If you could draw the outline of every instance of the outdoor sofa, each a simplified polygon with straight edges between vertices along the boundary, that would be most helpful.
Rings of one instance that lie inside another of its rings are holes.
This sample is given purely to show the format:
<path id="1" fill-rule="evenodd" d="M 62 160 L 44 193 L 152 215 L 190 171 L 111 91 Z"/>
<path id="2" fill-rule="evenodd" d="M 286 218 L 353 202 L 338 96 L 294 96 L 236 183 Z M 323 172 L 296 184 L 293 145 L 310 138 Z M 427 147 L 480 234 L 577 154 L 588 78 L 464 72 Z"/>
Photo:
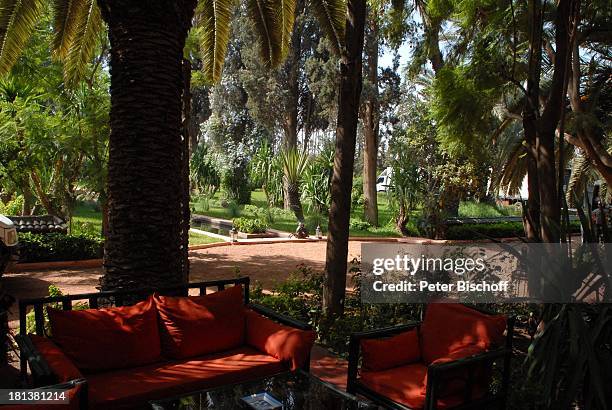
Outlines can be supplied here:
<path id="1" fill-rule="evenodd" d="M 255 304 L 249 303 L 249 278 L 196 283 L 156 291 L 104 292 L 25 300 L 20 301 L 20 335 L 18 339 L 22 356 L 22 373 L 26 372 L 29 363 L 34 385 L 38 386 L 78 379 L 85 379 L 78 396 L 80 409 L 122 409 L 147 408 L 148 401 L 219 386 L 248 381 L 302 368 L 308 371 L 310 352 L 316 336 L 309 326 Z M 31 305 L 36 321 L 36 334 L 26 335 L 26 312 Z M 73 310 L 73 301 L 88 300 L 89 310 Z M 199 290 L 199 296 L 162 296 L 188 293 L 189 289 Z M 123 306 L 126 300 L 142 300 L 130 306 Z M 44 326 L 45 309 L 49 319 L 49 329 Z M 218 292 L 206 294 L 210 287 Z"/>
<path id="2" fill-rule="evenodd" d="M 388 408 L 395 409 L 491 409 L 504 407 L 509 383 L 514 318 L 501 315 L 493 315 L 482 310 L 456 303 L 430 303 L 426 308 L 423 321 L 410 324 L 351 334 L 349 348 L 349 364 L 347 390 L 353 394 L 360 394 Z M 494 373 L 497 384 L 493 383 Z"/>

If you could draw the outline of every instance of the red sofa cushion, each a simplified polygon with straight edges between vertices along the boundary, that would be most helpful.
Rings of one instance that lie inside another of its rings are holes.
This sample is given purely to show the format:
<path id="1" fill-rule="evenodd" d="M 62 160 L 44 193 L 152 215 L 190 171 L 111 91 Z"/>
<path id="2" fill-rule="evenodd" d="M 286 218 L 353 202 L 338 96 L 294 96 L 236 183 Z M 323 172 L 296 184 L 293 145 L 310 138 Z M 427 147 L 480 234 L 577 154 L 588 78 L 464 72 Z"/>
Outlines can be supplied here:
<path id="1" fill-rule="evenodd" d="M 148 401 L 182 394 L 202 389 L 206 389 L 270 376 L 288 370 L 281 361 L 250 347 L 243 347 L 233 350 L 181 361 L 164 362 L 131 369 L 126 369 L 92 375 L 88 379 L 89 409 L 94 410 L 147 408 Z"/>
<path id="2" fill-rule="evenodd" d="M 366 370 L 378 371 L 420 361 L 420 352 L 418 330 L 414 329 L 384 339 L 361 339 L 362 361 L 362 367 Z"/>
<path id="3" fill-rule="evenodd" d="M 360 382 L 372 390 L 396 402 L 404 405 L 412 409 L 423 409 L 426 397 L 425 388 L 427 369 L 425 365 L 416 363 L 380 371 L 362 371 L 360 377 Z M 436 409 L 445 409 L 450 408 L 464 404 L 463 392 L 447 395 L 441 395 L 436 403 Z M 480 395 L 474 395 L 474 398 L 481 397 L 484 391 L 480 389 Z"/>
<path id="4" fill-rule="evenodd" d="M 428 305 L 420 333 L 421 341 L 421 352 L 424 363 L 428 364 L 439 358 L 444 357 L 454 351 L 470 345 L 475 345 L 488 351 L 491 347 L 503 345 L 503 334 L 506 328 L 506 317 L 502 315 L 496 316 L 488 315 L 460 304 L 446 303 L 433 303 Z"/>
<path id="5" fill-rule="evenodd" d="M 303 365 L 309 357 L 316 335 L 315 331 L 306 331 L 282 325 L 275 322 L 251 310 L 246 309 L 246 343 L 254 347 L 260 351 L 265 352 L 279 360 L 290 363 L 291 370 L 295 370 Z"/>
<path id="6" fill-rule="evenodd" d="M 73 311 L 65 311 L 51 308 L 47 308 L 51 327 L 52 339 L 74 363 L 76 367 L 85 372 L 91 372 L 112 369 L 132 367 L 152 363 L 160 360 L 161 351 L 156 309 L 153 300 L 149 299 L 131 306 Z"/>
<path id="7" fill-rule="evenodd" d="M 52 371 L 58 378 L 58 383 L 62 383 L 77 379 L 84 377 L 75 365 L 56 344 L 48 338 L 31 334 L 30 333 L 29 337 L 35 347 L 48 364 Z"/>
<path id="8" fill-rule="evenodd" d="M 236 348 L 244 344 L 245 324 L 243 294 L 243 287 L 239 285 L 222 291 L 203 296 L 173 297 L 154 295 L 160 319 L 162 350 L 165 357 L 176 359 L 182 359 Z"/>

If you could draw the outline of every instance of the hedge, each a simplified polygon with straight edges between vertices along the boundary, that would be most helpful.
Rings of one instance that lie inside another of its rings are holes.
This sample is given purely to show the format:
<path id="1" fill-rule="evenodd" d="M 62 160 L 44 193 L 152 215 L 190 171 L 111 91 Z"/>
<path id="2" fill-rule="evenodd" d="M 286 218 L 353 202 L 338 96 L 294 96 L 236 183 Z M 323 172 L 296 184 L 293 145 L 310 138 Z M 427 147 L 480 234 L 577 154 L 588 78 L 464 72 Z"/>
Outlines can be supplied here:
<path id="1" fill-rule="evenodd" d="M 80 234 L 68 235 L 60 233 L 35 234 L 31 233 L 21 233 L 18 235 L 19 243 L 19 262 L 23 263 L 53 261 L 60 261 L 94 259 L 103 257 L 103 240 L 100 236 L 88 234 Z"/>
<path id="2" fill-rule="evenodd" d="M 261 233 L 265 233 L 268 227 L 265 221 L 259 219 L 239 218 L 235 218 L 232 220 L 234 228 L 241 232 L 246 233 L 252 234 Z"/>
<path id="3" fill-rule="evenodd" d="M 524 236 L 524 231 L 522 222 L 496 222 L 498 223 L 476 224 L 470 224 L 452 225 L 448 226 L 446 233 L 446 239 L 457 240 L 473 240 L 491 238 L 515 238 Z M 579 221 L 572 221 L 570 224 L 572 233 L 580 233 L 580 228 Z"/>

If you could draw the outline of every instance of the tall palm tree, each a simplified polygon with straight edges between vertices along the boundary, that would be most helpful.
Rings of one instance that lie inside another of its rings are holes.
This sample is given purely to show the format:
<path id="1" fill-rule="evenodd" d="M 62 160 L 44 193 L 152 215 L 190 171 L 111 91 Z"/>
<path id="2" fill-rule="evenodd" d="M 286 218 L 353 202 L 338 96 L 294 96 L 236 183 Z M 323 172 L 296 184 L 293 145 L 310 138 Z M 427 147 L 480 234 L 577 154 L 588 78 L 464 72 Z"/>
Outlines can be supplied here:
<path id="1" fill-rule="evenodd" d="M 171 285 L 187 281 L 188 267 L 186 234 L 189 224 L 186 164 L 188 160 L 188 145 L 182 132 L 182 99 L 184 90 L 183 51 L 187 34 L 194 20 L 203 32 L 201 48 L 204 74 L 213 82 L 220 79 L 230 34 L 230 20 L 237 3 L 233 0 L 150 0 L 53 0 L 55 38 L 53 49 L 54 56 L 64 61 L 66 84 L 77 82 L 96 49 L 96 40 L 106 22 L 110 44 L 111 103 L 108 178 L 109 227 L 105 245 L 105 275 L 101 281 L 102 289 Z M 261 41 L 262 60 L 272 67 L 278 65 L 287 54 L 295 16 L 295 0 L 246 0 Z M 45 8 L 45 0 L 0 0 L 0 73 L 7 73 L 19 57 Z M 337 50 L 342 47 L 345 11 L 344 0 L 311 0 L 312 9 Z"/>

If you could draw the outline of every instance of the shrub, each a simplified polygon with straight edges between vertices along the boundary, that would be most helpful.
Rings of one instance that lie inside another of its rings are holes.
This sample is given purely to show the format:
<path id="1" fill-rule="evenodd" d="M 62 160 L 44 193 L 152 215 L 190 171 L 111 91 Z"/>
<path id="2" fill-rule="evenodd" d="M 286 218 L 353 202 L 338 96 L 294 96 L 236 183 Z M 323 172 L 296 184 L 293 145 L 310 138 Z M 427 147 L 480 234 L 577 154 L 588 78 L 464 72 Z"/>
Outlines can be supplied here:
<path id="1" fill-rule="evenodd" d="M 21 215 L 22 210 L 24 203 L 24 197 L 21 195 L 19 195 L 10 200 L 5 206 L 0 200 L 0 214 L 12 216 L 17 215 Z"/>
<path id="2" fill-rule="evenodd" d="M 351 230 L 355 230 L 359 231 L 368 230 L 371 226 L 369 223 L 358 219 L 351 218 L 349 223 L 350 227 Z"/>
<path id="3" fill-rule="evenodd" d="M 267 226 L 266 222 L 260 219 L 238 218 L 234 218 L 232 222 L 234 226 L 238 231 L 246 233 L 265 233 L 268 226 Z"/>
<path id="4" fill-rule="evenodd" d="M 101 258 L 103 254 L 103 240 L 99 235 L 85 234 L 79 234 L 67 235 L 59 233 L 38 234 L 26 233 L 19 233 L 19 261 L 23 263 L 32 262 L 76 260 L 92 259 Z"/>
<path id="5" fill-rule="evenodd" d="M 498 223 L 476 224 L 451 225 L 447 227 L 446 234 L 446 239 L 461 240 L 483 239 L 490 238 L 507 238 L 524 237 L 524 231 L 522 222 L 496 222 Z M 575 221 L 570 224 L 572 232 L 575 233 L 580 232 L 579 222 Z"/>

